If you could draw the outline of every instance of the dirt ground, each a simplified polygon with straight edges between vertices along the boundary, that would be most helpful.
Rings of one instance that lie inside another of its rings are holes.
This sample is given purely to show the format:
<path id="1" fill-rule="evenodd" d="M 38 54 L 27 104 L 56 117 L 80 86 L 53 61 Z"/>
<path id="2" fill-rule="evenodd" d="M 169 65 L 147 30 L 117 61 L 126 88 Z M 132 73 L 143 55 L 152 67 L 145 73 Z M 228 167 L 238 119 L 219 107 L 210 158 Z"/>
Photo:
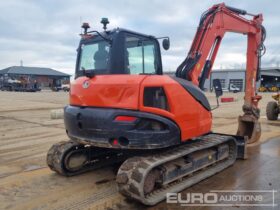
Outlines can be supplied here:
<path id="1" fill-rule="evenodd" d="M 60 109 L 68 103 L 68 94 L 63 92 L 44 92 L 35 93 L 0 92 L 0 209 L 109 209 L 188 209 L 171 203 L 167 205 L 165 201 L 153 207 L 148 208 L 135 202 L 127 200 L 119 194 L 114 180 L 115 174 L 114 168 L 108 167 L 74 177 L 67 178 L 57 175 L 46 166 L 46 154 L 51 145 L 62 140 L 67 140 L 62 119 L 50 120 L 50 109 Z M 280 120 L 274 122 L 266 120 L 265 113 L 265 105 L 271 100 L 271 94 L 265 93 L 260 103 L 261 112 L 262 135 L 260 143 L 248 147 L 249 156 L 248 160 L 238 160 L 235 165 L 212 177 L 184 191 L 187 192 L 206 192 L 210 190 L 277 190 L 275 197 L 278 206 L 273 209 L 280 209 Z M 225 95 L 235 97 L 236 101 L 231 103 L 223 103 L 219 109 L 213 111 L 214 120 L 213 131 L 231 134 L 235 134 L 237 127 L 237 118 L 241 111 L 243 94 L 234 94 L 226 93 Z M 211 104 L 215 106 L 215 99 L 212 94 L 208 94 Z M 236 205 L 235 207 L 227 207 L 224 209 L 244 209 Z M 196 209 L 217 209 L 208 207 L 196 207 Z M 263 207 L 263 209 L 272 209 L 272 207 Z"/>

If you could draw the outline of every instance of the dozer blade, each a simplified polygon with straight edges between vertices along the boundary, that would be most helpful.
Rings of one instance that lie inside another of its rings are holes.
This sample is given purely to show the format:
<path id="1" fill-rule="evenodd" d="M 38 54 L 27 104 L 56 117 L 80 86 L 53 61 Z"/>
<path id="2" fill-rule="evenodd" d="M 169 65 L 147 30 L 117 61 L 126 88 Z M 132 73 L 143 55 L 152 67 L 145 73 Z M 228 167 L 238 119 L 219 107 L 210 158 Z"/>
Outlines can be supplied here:
<path id="1" fill-rule="evenodd" d="M 261 134 L 261 127 L 260 123 L 257 118 L 252 115 L 242 115 L 244 116 L 239 116 L 238 121 L 238 128 L 237 135 L 240 136 L 247 136 L 248 138 L 248 139 L 247 143 L 249 144 L 257 142 L 260 138 Z"/>

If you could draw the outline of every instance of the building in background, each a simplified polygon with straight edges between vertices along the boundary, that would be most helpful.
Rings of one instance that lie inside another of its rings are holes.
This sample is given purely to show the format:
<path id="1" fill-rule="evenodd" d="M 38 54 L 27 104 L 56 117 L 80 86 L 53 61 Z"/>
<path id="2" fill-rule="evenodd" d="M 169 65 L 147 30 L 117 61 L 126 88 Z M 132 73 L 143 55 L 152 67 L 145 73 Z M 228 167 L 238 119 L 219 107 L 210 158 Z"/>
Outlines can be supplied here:
<path id="1" fill-rule="evenodd" d="M 230 84 L 234 84 L 237 87 L 242 91 L 244 91 L 246 87 L 245 81 L 246 75 L 246 70 L 244 69 L 223 69 L 221 70 L 213 70 L 208 80 L 206 80 L 205 85 L 204 87 L 208 90 L 212 90 L 213 86 L 213 80 L 216 79 L 220 79 L 222 86 L 223 90 L 228 90 Z M 276 67 L 278 68 L 262 68 L 260 72 L 260 80 L 257 84 L 257 89 L 261 86 L 266 86 L 264 87 L 273 86 L 279 86 L 280 82 L 280 68 Z"/>
<path id="2" fill-rule="evenodd" d="M 48 88 L 58 87 L 62 85 L 63 84 L 69 84 L 71 75 L 49 68 L 34 67 L 20 66 L 13 66 L 0 70 L 0 79 L 4 80 L 2 79 L 8 78 L 12 80 L 23 81 L 28 85 L 29 84 L 34 84 L 36 83 L 41 89 Z"/>
<path id="3" fill-rule="evenodd" d="M 235 84 L 233 85 L 237 87 L 242 91 L 244 91 L 246 87 L 245 81 L 246 75 L 246 70 L 244 69 L 214 69 L 211 73 L 210 78 L 205 81 L 205 85 L 204 86 L 207 91 L 212 90 L 213 86 L 213 80 L 216 79 L 220 79 L 222 87 L 224 90 L 228 90 L 230 84 Z M 257 88 L 261 86 L 279 86 L 280 84 L 280 69 L 279 67 L 271 68 L 273 67 L 269 68 L 262 68 L 260 72 L 261 78 L 259 82 L 257 84 Z M 165 74 L 172 75 L 176 74 L 175 73 L 175 72 L 165 72 Z"/>

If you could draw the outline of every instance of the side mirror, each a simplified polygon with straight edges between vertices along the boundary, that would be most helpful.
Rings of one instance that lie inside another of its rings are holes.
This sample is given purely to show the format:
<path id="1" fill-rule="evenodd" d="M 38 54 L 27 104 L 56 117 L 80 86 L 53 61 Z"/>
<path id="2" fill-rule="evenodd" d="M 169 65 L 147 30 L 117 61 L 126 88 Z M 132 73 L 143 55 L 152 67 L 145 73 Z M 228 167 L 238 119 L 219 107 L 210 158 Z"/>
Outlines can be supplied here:
<path id="1" fill-rule="evenodd" d="M 217 104 L 218 105 L 210 110 L 214 110 L 218 108 L 219 106 L 219 100 L 218 98 L 223 95 L 223 92 L 221 83 L 219 79 L 214 79 L 213 82 L 213 86 L 215 91 L 217 103 Z"/>
<path id="2" fill-rule="evenodd" d="M 223 95 L 223 92 L 221 83 L 219 79 L 214 79 L 213 81 L 213 85 L 215 92 L 217 98 Z"/>
<path id="3" fill-rule="evenodd" d="M 163 39 L 162 43 L 162 47 L 166 50 L 168 50 L 170 47 L 170 42 L 169 38 L 164 38 L 166 39 Z"/>

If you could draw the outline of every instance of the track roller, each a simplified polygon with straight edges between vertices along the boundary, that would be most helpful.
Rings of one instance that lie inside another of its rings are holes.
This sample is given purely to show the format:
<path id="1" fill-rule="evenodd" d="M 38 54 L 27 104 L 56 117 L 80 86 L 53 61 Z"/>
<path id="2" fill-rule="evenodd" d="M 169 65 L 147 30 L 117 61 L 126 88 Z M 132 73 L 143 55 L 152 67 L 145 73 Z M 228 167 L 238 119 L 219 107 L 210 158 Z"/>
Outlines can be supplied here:
<path id="1" fill-rule="evenodd" d="M 193 142 L 153 155 L 147 155 L 139 157 L 128 158 L 121 166 L 116 179 L 119 190 L 123 195 L 136 200 L 146 205 L 154 205 L 165 199 L 167 193 L 174 193 L 179 192 L 223 170 L 233 164 L 238 157 L 242 157 L 241 152 L 246 151 L 244 150 L 245 142 L 239 144 L 237 140 L 231 136 L 215 134 L 209 134 L 198 138 Z"/>

